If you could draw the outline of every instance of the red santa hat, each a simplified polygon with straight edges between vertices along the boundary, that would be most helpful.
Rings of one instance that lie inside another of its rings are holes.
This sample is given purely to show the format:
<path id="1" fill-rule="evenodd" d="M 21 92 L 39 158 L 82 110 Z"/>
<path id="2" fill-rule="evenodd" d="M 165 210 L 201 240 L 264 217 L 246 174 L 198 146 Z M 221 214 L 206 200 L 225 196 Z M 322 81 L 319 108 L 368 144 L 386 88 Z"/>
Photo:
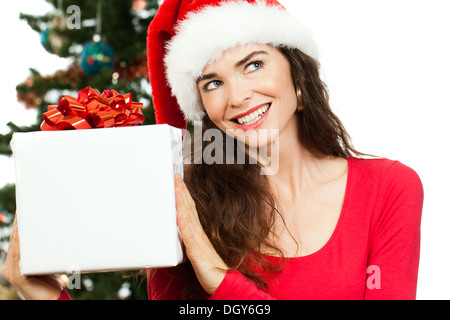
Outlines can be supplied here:
<path id="1" fill-rule="evenodd" d="M 318 52 L 312 32 L 304 25 L 289 13 L 275 0 L 164 0 L 149 27 L 147 41 L 149 73 L 156 119 L 158 124 L 166 123 L 179 128 L 186 128 L 187 120 L 200 121 L 205 114 L 195 81 L 200 77 L 205 66 L 220 58 L 224 51 L 237 46 L 255 43 L 296 48 L 317 59 Z"/>

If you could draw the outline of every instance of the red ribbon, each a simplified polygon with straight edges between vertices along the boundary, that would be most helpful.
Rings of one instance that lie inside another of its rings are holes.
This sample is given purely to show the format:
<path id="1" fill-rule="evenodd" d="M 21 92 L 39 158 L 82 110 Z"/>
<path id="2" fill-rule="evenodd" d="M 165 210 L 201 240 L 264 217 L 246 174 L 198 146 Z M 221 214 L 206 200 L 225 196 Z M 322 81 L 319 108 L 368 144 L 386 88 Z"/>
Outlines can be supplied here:
<path id="1" fill-rule="evenodd" d="M 122 96 L 116 90 L 104 90 L 101 95 L 97 90 L 88 87 L 78 92 L 78 98 L 66 95 L 62 96 L 59 101 L 58 105 L 50 105 L 47 107 L 48 111 L 43 114 L 43 121 L 40 127 L 42 131 L 59 130 L 87 129 L 94 128 L 120 127 L 140 125 L 144 120 L 144 116 L 142 112 L 143 104 L 132 101 L 130 92 Z"/>

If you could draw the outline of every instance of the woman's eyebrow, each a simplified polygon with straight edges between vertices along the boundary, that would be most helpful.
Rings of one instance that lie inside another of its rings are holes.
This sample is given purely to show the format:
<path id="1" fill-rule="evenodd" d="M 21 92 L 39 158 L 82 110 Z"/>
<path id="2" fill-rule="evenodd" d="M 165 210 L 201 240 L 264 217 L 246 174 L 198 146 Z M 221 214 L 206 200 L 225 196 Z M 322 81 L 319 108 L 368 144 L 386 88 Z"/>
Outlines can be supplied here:
<path id="1" fill-rule="evenodd" d="M 235 68 L 238 68 L 246 63 L 254 57 L 254 56 L 262 54 L 269 54 L 265 51 L 261 50 L 262 51 L 255 51 L 251 53 L 241 60 L 239 61 L 235 64 Z M 196 79 L 197 84 L 202 81 L 218 77 L 218 74 L 216 73 L 208 73 L 210 74 L 202 75 Z"/>
<path id="2" fill-rule="evenodd" d="M 253 58 L 255 56 L 261 54 L 269 54 L 265 51 L 261 50 L 262 51 L 255 51 L 251 53 L 241 60 L 235 64 L 235 68 L 237 68 L 243 65 Z"/>
<path id="3" fill-rule="evenodd" d="M 198 77 L 196 82 L 197 84 L 202 81 L 205 80 L 206 80 L 218 77 L 218 74 L 216 73 L 208 73 L 210 74 L 202 75 L 199 77 Z"/>

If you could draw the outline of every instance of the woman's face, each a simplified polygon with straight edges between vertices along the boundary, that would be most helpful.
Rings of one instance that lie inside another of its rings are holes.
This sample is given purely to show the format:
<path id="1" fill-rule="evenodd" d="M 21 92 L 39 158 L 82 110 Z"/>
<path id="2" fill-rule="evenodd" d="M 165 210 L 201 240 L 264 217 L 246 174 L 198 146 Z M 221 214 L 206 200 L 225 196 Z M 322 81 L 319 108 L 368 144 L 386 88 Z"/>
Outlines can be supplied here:
<path id="1" fill-rule="evenodd" d="M 293 129 L 293 115 L 297 107 L 297 99 L 290 70 L 290 64 L 283 54 L 275 48 L 268 45 L 253 44 L 248 46 L 241 46 L 225 51 L 220 59 L 205 67 L 198 82 L 198 88 L 205 110 L 209 117 L 217 127 L 228 134 L 232 133 L 238 139 L 256 147 L 261 147 L 268 144 L 278 137 L 284 130 Z M 261 135 L 260 131 L 266 131 L 267 136 Z"/>

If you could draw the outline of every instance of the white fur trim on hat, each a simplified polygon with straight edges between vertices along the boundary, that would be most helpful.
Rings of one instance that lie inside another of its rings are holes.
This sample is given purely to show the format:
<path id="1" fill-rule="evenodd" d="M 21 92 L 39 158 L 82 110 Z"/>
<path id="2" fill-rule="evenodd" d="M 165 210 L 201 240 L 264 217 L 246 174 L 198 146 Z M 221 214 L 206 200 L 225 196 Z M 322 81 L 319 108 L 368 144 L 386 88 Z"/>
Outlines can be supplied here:
<path id="1" fill-rule="evenodd" d="M 201 120 L 205 114 L 197 87 L 196 81 L 202 74 L 204 67 L 220 58 L 224 51 L 238 46 L 255 43 L 262 44 L 280 45 L 299 49 L 313 58 L 318 58 L 318 51 L 311 31 L 283 8 L 275 6 L 269 6 L 263 1 L 258 1 L 253 4 L 243 1 L 232 1 L 223 3 L 219 6 L 211 6 L 203 8 L 198 12 L 192 12 L 178 25 L 176 34 L 167 45 L 167 53 L 164 61 L 166 69 L 166 75 L 173 94 L 176 98 L 181 109 L 188 120 L 195 121 Z"/>

